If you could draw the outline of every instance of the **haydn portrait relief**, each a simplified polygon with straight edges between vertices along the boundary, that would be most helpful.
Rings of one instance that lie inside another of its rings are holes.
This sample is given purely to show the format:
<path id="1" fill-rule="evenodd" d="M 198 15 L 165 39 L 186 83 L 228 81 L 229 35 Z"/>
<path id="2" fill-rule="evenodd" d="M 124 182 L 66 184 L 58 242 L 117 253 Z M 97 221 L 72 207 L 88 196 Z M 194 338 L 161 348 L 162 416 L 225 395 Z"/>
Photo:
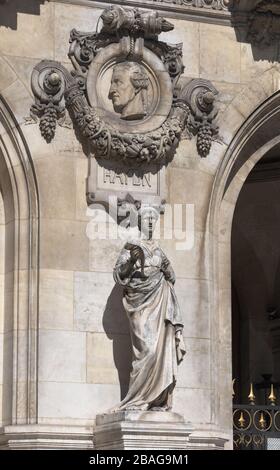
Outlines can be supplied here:
<path id="1" fill-rule="evenodd" d="M 135 62 L 123 62 L 125 63 L 120 63 L 114 66 L 108 98 L 112 101 L 115 112 L 121 114 L 121 119 L 128 120 L 138 120 L 144 118 L 147 113 L 147 93 L 149 86 L 149 78 L 143 66 Z"/>

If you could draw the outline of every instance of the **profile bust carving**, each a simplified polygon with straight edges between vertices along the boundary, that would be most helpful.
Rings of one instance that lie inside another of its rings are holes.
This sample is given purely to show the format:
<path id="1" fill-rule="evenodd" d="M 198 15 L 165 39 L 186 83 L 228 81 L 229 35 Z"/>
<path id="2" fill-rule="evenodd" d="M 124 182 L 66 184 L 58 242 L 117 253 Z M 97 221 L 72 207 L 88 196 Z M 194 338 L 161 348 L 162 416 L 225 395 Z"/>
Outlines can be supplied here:
<path id="1" fill-rule="evenodd" d="M 108 98 L 112 100 L 113 106 L 115 112 L 121 114 L 121 119 L 128 120 L 138 120 L 144 118 L 147 113 L 147 93 L 149 86 L 149 79 L 144 67 L 136 62 L 123 62 L 114 66 Z"/>

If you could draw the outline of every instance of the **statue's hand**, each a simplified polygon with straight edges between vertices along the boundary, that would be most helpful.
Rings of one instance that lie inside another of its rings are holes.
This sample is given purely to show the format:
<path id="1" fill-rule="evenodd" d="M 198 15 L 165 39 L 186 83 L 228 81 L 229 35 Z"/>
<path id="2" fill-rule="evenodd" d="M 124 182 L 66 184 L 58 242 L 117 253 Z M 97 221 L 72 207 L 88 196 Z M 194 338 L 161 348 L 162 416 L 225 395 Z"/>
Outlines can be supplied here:
<path id="1" fill-rule="evenodd" d="M 169 282 L 171 282 L 174 286 L 176 279 L 175 275 L 176 274 L 172 273 L 169 278 Z"/>
<path id="2" fill-rule="evenodd" d="M 162 270 L 165 271 L 167 270 L 170 264 L 169 260 L 164 256 L 162 262 Z"/>
<path id="3" fill-rule="evenodd" d="M 136 246 L 134 246 L 130 251 L 130 257 L 132 262 L 135 263 L 142 255 L 142 251 L 140 247 Z"/>
<path id="4" fill-rule="evenodd" d="M 168 259 L 165 255 L 164 253 L 163 255 L 161 269 L 163 272 L 166 280 L 170 282 L 174 285 L 176 280 L 175 274 L 169 260 Z"/>
<path id="5" fill-rule="evenodd" d="M 170 282 L 174 285 L 176 280 L 175 274 L 172 270 L 168 271 L 170 270 L 164 272 L 165 278 L 166 280 Z"/>

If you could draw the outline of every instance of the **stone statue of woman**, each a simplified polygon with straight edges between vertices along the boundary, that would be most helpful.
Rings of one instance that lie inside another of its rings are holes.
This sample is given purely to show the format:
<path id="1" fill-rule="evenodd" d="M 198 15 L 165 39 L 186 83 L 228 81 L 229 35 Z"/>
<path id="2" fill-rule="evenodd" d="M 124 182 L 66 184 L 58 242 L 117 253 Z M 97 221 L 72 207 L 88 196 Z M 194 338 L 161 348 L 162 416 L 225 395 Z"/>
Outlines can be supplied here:
<path id="1" fill-rule="evenodd" d="M 170 263 L 166 256 L 156 241 L 151 238 L 159 215 L 157 210 L 149 206 L 139 211 L 138 223 L 141 234 L 141 239 L 126 244 L 119 255 L 114 271 L 114 280 L 125 288 L 123 302 L 129 321 L 132 345 L 133 359 L 128 394 L 114 411 L 123 410 L 154 410 L 163 411 L 171 409 L 171 400 L 176 381 L 178 364 L 182 361 L 185 351 L 185 347 L 182 334 L 183 326 L 178 303 L 174 289 L 175 275 Z"/>

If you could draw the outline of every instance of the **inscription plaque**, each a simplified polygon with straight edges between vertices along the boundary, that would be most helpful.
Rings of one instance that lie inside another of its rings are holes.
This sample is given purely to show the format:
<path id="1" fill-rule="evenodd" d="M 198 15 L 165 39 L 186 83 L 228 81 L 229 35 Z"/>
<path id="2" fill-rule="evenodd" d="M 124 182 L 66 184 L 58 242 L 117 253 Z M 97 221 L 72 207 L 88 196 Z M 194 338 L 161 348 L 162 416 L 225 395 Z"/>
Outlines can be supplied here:
<path id="1" fill-rule="evenodd" d="M 99 202 L 108 204 L 110 196 L 115 196 L 122 201 L 129 194 L 135 199 L 145 202 L 151 202 L 155 204 L 161 204 L 166 197 L 165 192 L 165 168 L 153 168 L 149 167 L 145 173 L 142 169 L 132 168 L 128 169 L 120 164 L 119 166 L 113 165 L 108 167 L 108 161 L 104 166 L 99 164 L 93 157 L 91 162 L 89 175 L 87 181 L 87 194 L 89 203 Z"/>

